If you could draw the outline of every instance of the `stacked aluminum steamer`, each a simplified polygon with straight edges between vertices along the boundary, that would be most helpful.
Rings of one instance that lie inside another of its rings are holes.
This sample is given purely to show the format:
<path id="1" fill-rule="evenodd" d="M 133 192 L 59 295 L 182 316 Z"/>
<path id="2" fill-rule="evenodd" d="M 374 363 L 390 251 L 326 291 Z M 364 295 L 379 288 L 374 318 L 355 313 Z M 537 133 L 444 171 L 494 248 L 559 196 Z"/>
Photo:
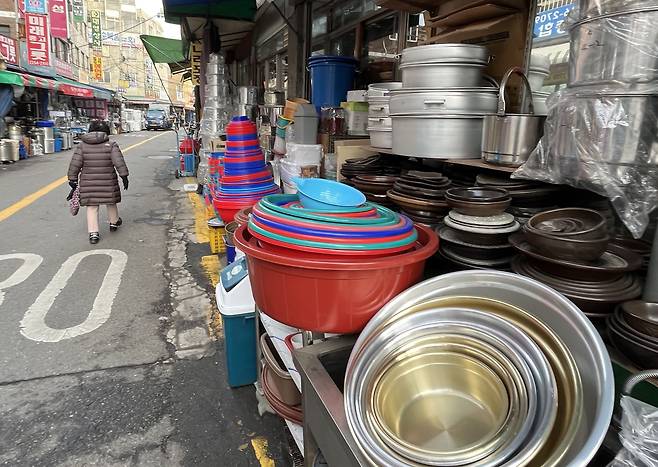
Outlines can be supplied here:
<path id="1" fill-rule="evenodd" d="M 658 122 L 658 0 L 580 0 L 577 18 L 568 28 L 570 36 L 569 78 L 568 87 L 548 100 L 548 114 L 543 139 L 528 161 L 518 172 L 519 176 L 592 189 L 612 199 L 614 207 L 628 228 L 636 237 L 642 235 L 648 223 L 648 215 L 658 204 L 658 145 L 655 140 Z"/>
<path id="2" fill-rule="evenodd" d="M 393 152 L 400 155 L 447 159 L 459 159 L 480 158 L 481 152 L 483 115 L 497 112 L 498 88 L 485 83 L 482 72 L 489 60 L 487 49 L 481 46 L 465 44 L 435 44 L 404 49 L 401 55 L 400 68 L 402 75 L 402 89 L 391 91 L 390 106 L 393 134 Z"/>
<path id="3" fill-rule="evenodd" d="M 402 82 L 389 82 L 387 83 L 375 83 L 368 86 L 367 96 L 368 104 L 368 125 L 367 130 L 370 136 L 371 146 L 376 148 L 391 149 L 393 144 L 392 135 L 392 121 L 390 115 L 389 100 L 390 102 L 390 91 L 402 88 Z"/>

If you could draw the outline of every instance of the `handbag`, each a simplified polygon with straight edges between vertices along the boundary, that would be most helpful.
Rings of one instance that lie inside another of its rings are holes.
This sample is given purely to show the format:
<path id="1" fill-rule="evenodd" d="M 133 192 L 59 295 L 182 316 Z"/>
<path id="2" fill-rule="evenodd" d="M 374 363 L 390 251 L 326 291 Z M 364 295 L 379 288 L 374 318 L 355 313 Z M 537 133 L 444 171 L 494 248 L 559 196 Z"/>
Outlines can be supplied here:
<path id="1" fill-rule="evenodd" d="M 80 207 L 80 199 L 79 184 L 73 189 L 69 196 L 70 196 L 69 201 L 69 208 L 72 216 L 76 216 L 78 214 Z"/>

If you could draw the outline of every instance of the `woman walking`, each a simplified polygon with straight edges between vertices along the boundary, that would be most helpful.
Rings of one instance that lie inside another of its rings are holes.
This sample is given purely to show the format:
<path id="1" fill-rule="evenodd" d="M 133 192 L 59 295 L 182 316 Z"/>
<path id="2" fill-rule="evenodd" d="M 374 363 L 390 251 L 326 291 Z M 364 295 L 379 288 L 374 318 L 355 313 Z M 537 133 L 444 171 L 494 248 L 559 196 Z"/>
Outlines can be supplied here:
<path id="1" fill-rule="evenodd" d="M 79 179 L 80 206 L 87 206 L 87 222 L 90 244 L 96 244 L 100 241 L 99 226 L 99 205 L 106 205 L 110 231 L 116 231 L 123 222 L 119 216 L 117 205 L 121 200 L 121 196 L 117 173 L 122 179 L 124 190 L 128 189 L 128 178 L 129 172 L 120 149 L 116 142 L 110 142 L 108 138 L 110 132 L 109 125 L 95 120 L 90 126 L 89 132 L 81 137 L 82 141 L 75 149 L 68 171 L 69 184 L 73 190 L 77 187 Z"/>

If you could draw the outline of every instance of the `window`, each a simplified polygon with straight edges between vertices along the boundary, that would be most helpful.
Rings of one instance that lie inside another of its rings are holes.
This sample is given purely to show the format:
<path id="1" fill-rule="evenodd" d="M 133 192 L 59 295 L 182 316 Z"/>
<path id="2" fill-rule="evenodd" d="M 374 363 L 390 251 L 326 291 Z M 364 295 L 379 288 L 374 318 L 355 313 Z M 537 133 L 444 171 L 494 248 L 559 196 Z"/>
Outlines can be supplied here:
<path id="1" fill-rule="evenodd" d="M 379 20 L 365 24 L 364 31 L 364 37 L 362 53 L 362 68 L 364 72 L 363 78 L 369 83 L 373 82 L 392 81 L 394 78 L 396 62 L 398 51 L 398 15 L 392 15 Z"/>
<path id="2" fill-rule="evenodd" d="M 109 71 L 104 71 L 103 74 L 103 81 L 106 83 L 110 83 L 111 81 L 111 72 Z"/>
<path id="3" fill-rule="evenodd" d="M 355 51 L 356 35 L 356 30 L 351 30 L 331 41 L 331 45 L 330 49 L 332 55 L 350 56 L 354 56 Z"/>
<path id="4" fill-rule="evenodd" d="M 11 30 L 9 25 L 1 24 L 0 25 L 0 34 L 10 37 L 10 32 Z"/>
<path id="5" fill-rule="evenodd" d="M 328 33 L 328 14 L 324 13 L 314 19 L 312 23 L 312 32 L 311 34 L 313 38 Z"/>

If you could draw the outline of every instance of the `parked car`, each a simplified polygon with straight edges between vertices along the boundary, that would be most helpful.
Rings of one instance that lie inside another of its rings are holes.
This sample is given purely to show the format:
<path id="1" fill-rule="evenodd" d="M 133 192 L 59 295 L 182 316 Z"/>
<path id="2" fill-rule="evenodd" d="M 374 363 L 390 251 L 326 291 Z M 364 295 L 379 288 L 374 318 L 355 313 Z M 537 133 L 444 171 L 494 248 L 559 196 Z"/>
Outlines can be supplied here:
<path id="1" fill-rule="evenodd" d="M 146 114 L 146 130 L 156 129 L 167 130 L 172 128 L 172 123 L 166 111 L 161 109 L 149 109 Z"/>

